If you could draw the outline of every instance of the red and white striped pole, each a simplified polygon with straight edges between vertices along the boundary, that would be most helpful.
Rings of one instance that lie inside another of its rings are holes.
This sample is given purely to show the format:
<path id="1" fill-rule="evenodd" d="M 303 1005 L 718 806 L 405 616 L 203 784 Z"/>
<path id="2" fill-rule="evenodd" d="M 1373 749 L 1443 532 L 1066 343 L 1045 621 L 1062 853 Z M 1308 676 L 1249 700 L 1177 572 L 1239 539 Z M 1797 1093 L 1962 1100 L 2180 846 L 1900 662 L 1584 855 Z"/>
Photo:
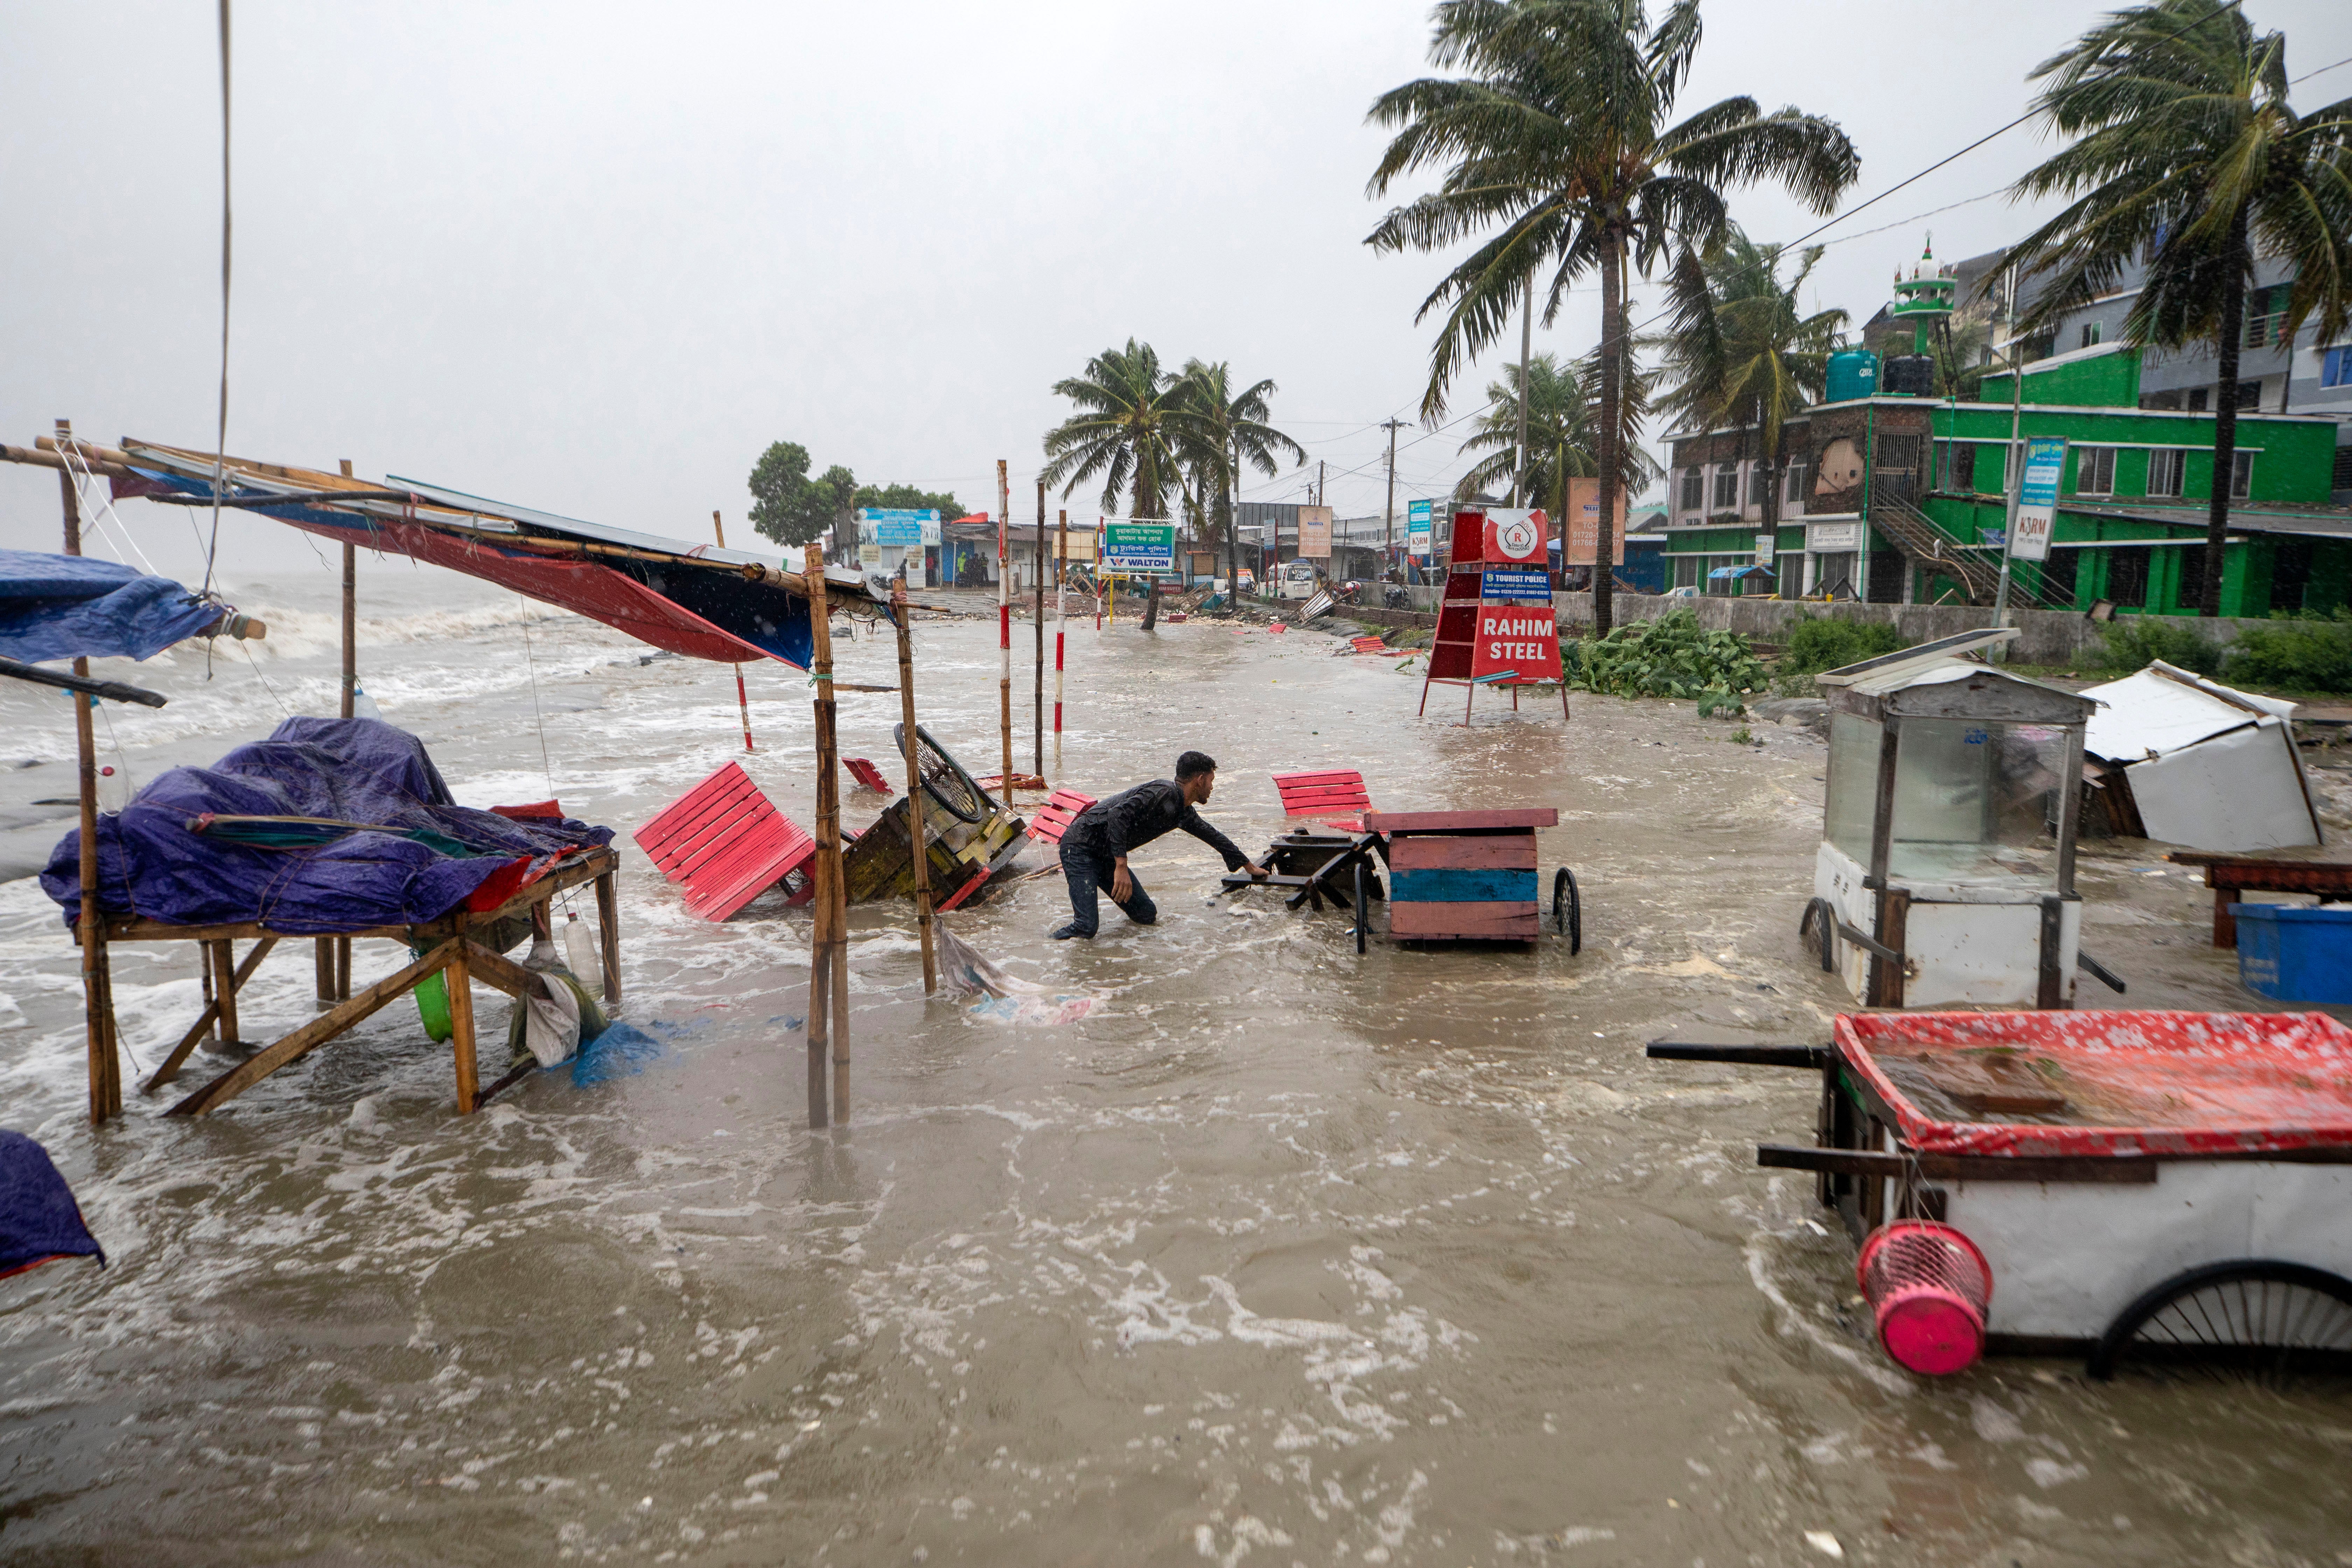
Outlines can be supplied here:
<path id="1" fill-rule="evenodd" d="M 1009 479 L 1006 459 L 997 460 L 1000 490 L 998 556 L 1000 596 L 1001 692 L 1001 726 L 1003 748 L 1002 788 L 1009 800 L 1013 774 L 1011 720 L 1012 714 L 1008 530 L 1009 522 Z"/>
<path id="2" fill-rule="evenodd" d="M 1066 618 L 1066 596 L 1063 580 L 1066 570 L 1067 516 L 1066 509 L 1060 512 L 1055 572 L 1055 688 L 1054 693 L 1053 723 L 1056 780 L 1061 777 L 1061 744 L 1063 719 L 1065 632 Z"/>

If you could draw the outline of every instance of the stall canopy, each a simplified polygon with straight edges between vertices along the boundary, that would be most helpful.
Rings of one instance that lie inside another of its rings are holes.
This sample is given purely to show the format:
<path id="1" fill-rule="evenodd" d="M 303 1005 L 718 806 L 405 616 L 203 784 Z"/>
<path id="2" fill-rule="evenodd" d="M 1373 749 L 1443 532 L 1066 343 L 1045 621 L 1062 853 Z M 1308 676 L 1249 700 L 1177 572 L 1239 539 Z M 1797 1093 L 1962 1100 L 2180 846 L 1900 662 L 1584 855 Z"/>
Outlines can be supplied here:
<path id="1" fill-rule="evenodd" d="M 694 544 L 520 507 L 394 475 L 382 484 L 239 458 L 226 462 L 220 502 L 336 541 L 438 564 L 603 622 L 654 647 L 722 663 L 766 657 L 805 669 L 813 655 L 808 598 L 781 584 L 773 563 L 748 552 Z M 214 460 L 209 455 L 127 439 L 120 452 L 91 450 L 130 471 L 113 481 L 116 496 L 210 505 Z M 826 591 L 847 597 L 867 596 L 854 573 L 826 574 Z"/>
<path id="2" fill-rule="evenodd" d="M 225 606 L 196 595 L 172 579 L 142 574 L 129 566 L 89 557 L 0 550 L 0 657 L 32 663 L 87 657 L 124 657 L 142 660 L 221 619 Z"/>

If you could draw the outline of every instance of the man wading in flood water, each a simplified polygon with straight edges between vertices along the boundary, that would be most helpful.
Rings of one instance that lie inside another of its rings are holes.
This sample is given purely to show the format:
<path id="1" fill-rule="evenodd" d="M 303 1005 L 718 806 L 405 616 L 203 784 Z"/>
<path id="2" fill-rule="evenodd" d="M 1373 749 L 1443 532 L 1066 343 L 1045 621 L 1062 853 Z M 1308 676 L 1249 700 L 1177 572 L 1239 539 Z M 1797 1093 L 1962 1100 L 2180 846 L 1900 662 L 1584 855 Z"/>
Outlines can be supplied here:
<path id="1" fill-rule="evenodd" d="M 1061 840 L 1060 854 L 1073 910 L 1072 921 L 1051 933 L 1053 939 L 1094 938 L 1098 927 L 1098 890 L 1105 890 L 1133 922 L 1149 925 L 1156 922 L 1157 907 L 1128 868 L 1129 853 L 1179 827 L 1221 853 L 1228 870 L 1245 869 L 1255 879 L 1268 875 L 1199 815 L 1195 807 L 1212 798 L 1216 763 L 1204 753 L 1190 750 L 1178 758 L 1174 781 L 1158 780 L 1138 785 L 1087 807 L 1072 822 Z"/>

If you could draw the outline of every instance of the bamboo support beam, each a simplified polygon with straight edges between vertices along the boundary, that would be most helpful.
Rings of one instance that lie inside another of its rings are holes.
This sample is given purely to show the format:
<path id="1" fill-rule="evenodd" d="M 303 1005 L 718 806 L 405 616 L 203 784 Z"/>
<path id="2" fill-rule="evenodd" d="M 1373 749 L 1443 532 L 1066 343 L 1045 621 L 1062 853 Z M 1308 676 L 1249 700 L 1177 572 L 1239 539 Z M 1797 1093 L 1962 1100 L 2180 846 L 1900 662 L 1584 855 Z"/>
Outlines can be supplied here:
<path id="1" fill-rule="evenodd" d="M 352 1027 L 448 964 L 458 951 L 460 938 L 443 941 L 423 957 L 373 984 L 329 1013 L 319 1016 L 174 1105 L 167 1114 L 177 1116 L 204 1116 L 268 1076 Z M 459 1012 L 454 989 L 450 999 L 453 1025 Z"/>
<path id="2" fill-rule="evenodd" d="M 835 699 L 831 685 L 833 666 L 821 545 L 806 546 L 804 582 L 813 584 L 810 599 L 813 642 L 811 671 L 815 682 L 814 707 L 817 773 L 814 872 L 815 890 L 806 1041 L 809 1125 L 817 1130 L 832 1124 L 831 1101 L 827 1093 L 828 1056 L 840 1060 L 842 1085 L 835 1093 L 845 1095 L 846 1040 L 835 1041 L 845 1008 L 839 992 L 845 991 L 845 963 L 836 966 L 835 947 L 845 934 L 845 900 L 841 852 Z"/>
<path id="3" fill-rule="evenodd" d="M 197 1019 L 154 1073 L 140 1087 L 142 1096 L 176 1078 L 182 1064 L 212 1028 L 222 1014 L 211 965 L 211 944 L 205 944 L 206 1005 Z M 240 988 L 279 939 L 264 937 L 235 968 L 231 977 L 231 992 Z"/>
<path id="4" fill-rule="evenodd" d="M 443 974 L 450 1023 L 458 1113 L 469 1114 L 476 1109 L 479 1089 L 476 1051 L 476 1023 L 472 1003 L 470 942 L 461 936 L 446 944 L 447 957 Z"/>
<path id="5" fill-rule="evenodd" d="M 906 750 L 908 811 L 913 845 L 912 865 L 925 991 L 928 995 L 937 991 L 933 904 L 929 882 L 929 829 L 922 801 L 919 749 L 913 742 L 919 734 L 913 684 L 909 614 L 902 587 L 893 595 L 893 616 L 899 670 L 903 733 L 910 739 Z"/>
<path id="6" fill-rule="evenodd" d="M 77 742 L 79 826 L 79 921 L 85 1007 L 85 1040 L 89 1083 L 89 1117 L 95 1126 L 121 1111 L 120 1066 L 110 992 L 110 973 L 98 895 L 98 814 L 95 742 L 91 709 L 96 699 L 77 691 L 71 695 Z M 74 478 L 58 459 L 64 554 L 81 555 L 79 495 Z M 78 657 L 72 663 L 72 675 L 86 682 L 89 678 L 89 659 Z M 58 419 L 56 426 L 58 438 L 71 441 L 69 421 Z"/>

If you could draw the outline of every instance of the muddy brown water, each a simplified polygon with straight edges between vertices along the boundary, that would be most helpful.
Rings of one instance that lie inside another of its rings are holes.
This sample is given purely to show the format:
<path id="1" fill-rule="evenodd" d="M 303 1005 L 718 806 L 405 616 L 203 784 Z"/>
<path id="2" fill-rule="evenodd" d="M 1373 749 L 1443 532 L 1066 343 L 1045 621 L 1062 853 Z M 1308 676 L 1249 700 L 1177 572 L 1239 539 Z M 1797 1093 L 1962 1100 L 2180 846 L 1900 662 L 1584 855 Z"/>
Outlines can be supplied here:
<path id="1" fill-rule="evenodd" d="M 1814 1090 L 1803 1074 L 1645 1061 L 1648 1037 L 1818 1041 L 1845 998 L 1795 942 L 1820 825 L 1823 747 L 1801 731 L 1698 718 L 1689 705 L 1574 698 L 1575 717 L 1483 695 L 1466 729 L 1452 691 L 1416 719 L 1420 680 L 1315 636 L 1073 626 L 1063 780 L 1096 794 L 1160 773 L 1190 745 L 1223 764 L 1209 816 L 1254 853 L 1280 825 L 1270 769 L 1359 765 L 1381 807 L 1559 806 L 1541 854 L 1581 880 L 1586 948 L 1355 952 L 1344 921 L 1255 895 L 1217 902 L 1214 857 L 1180 834 L 1134 858 L 1163 921 L 1141 930 L 1109 910 L 1093 945 L 1047 942 L 1067 906 L 1050 878 L 950 920 L 1011 973 L 1105 1005 L 1070 1026 L 1001 1026 L 924 996 L 907 910 L 853 910 L 854 1117 L 814 1137 L 802 1124 L 806 915 L 768 900 L 720 927 L 697 922 L 634 849 L 623 882 L 627 1016 L 665 1042 L 641 1070 L 593 1085 L 541 1073 L 468 1120 L 451 1115 L 448 1066 L 404 1004 L 200 1123 L 164 1121 L 152 1100 L 99 1135 L 82 1126 L 73 952 L 31 881 L 0 884 L 0 1096 L 58 1157 L 110 1255 L 0 1283 L 0 1555 L 12 1563 L 2352 1563 L 2352 1400 L 2339 1390 L 2084 1381 L 2074 1363 L 2000 1360 L 1936 1383 L 1898 1373 L 1876 1350 L 1808 1178 L 1755 1168 L 1755 1142 L 1808 1136 Z M 532 691 L 514 665 L 520 626 L 497 618 L 369 652 L 391 718 L 416 729 L 468 805 L 543 795 L 625 829 L 740 749 L 725 670 L 636 658 L 623 638 L 570 618 L 533 623 Z M 2147 1005 L 2248 1006 L 2229 957 L 2204 945 L 2204 892 L 2139 844 L 2085 851 L 2092 944 Z M 979 772 L 995 768 L 995 628 L 967 620 L 919 630 L 924 722 Z M 806 822 L 809 716 L 797 678 L 755 671 L 755 777 Z M 196 1005 L 188 955 L 145 948 L 120 953 L 125 1037 L 149 1066 Z M 244 1005 L 257 1038 L 310 1016 L 306 952 L 266 963 Z M 845 749 L 887 758 L 893 698 L 845 700 Z M 296 706 L 324 689 L 331 655 L 293 648 L 270 678 Z M 274 721 L 272 708 L 184 740 L 212 753 Z M 887 642 L 845 645 L 844 675 L 887 679 Z"/>

